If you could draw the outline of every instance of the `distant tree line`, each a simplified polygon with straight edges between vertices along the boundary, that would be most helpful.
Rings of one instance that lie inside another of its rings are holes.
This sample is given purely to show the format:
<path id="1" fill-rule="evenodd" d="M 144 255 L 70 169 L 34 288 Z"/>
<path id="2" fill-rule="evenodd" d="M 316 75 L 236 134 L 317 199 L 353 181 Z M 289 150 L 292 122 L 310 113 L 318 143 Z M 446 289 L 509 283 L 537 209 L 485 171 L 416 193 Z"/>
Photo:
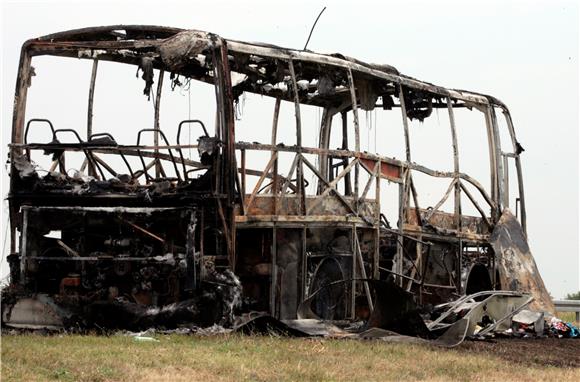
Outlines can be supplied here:
<path id="1" fill-rule="evenodd" d="M 566 296 L 567 301 L 568 300 L 580 300 L 580 291 L 577 292 L 568 294 Z"/>

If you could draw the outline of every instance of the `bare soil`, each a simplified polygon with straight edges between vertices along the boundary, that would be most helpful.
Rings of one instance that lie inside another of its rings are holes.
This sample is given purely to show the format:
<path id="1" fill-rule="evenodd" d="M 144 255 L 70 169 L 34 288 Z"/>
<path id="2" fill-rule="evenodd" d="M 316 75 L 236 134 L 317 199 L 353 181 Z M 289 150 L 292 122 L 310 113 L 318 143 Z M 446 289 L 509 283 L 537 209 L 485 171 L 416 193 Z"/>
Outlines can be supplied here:
<path id="1" fill-rule="evenodd" d="M 459 346 L 451 350 L 463 353 L 467 352 L 472 353 L 489 355 L 501 358 L 509 362 L 516 363 L 523 366 L 549 366 L 565 368 L 580 368 L 580 339 L 559 338 L 499 338 L 486 341 L 466 341 Z"/>

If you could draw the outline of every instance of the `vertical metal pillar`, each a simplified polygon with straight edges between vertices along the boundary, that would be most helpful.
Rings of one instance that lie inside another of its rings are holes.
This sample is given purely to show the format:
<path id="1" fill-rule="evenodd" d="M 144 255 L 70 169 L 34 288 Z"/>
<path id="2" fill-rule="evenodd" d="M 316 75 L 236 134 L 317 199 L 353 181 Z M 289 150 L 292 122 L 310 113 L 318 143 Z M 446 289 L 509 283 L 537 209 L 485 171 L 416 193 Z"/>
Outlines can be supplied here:
<path id="1" fill-rule="evenodd" d="M 403 249 L 404 240 L 402 236 L 403 232 L 403 227 L 405 220 L 405 212 L 407 208 L 410 177 L 410 172 L 409 168 L 405 168 L 403 174 L 403 183 L 399 185 L 399 237 L 397 241 L 397 251 L 396 272 L 401 276 L 403 273 L 403 255 L 404 247 Z M 403 122 L 405 142 L 406 162 L 411 163 L 410 139 L 409 132 L 408 120 L 404 95 L 403 86 L 399 84 L 399 101 L 401 106 L 401 110 Z M 403 278 L 399 276 L 397 281 L 401 287 L 403 283 Z"/>
<path id="2" fill-rule="evenodd" d="M 272 256 L 271 279 L 270 302 L 270 314 L 274 317 L 276 317 L 276 302 L 277 280 L 278 271 L 277 264 L 277 228 L 275 222 L 272 231 Z"/>
<path id="3" fill-rule="evenodd" d="M 497 198 L 496 202 L 498 207 L 498 219 L 501 214 L 504 206 L 505 194 L 505 180 L 503 176 L 504 172 L 504 166 L 503 161 L 501 157 L 501 144 L 498 125 L 496 116 L 494 108 L 491 104 L 488 107 L 492 129 L 493 135 L 494 152 L 496 168 L 495 169 L 496 173 L 497 191 Z"/>
<path id="4" fill-rule="evenodd" d="M 520 202 L 520 206 L 521 214 L 520 221 L 525 235 L 527 236 L 526 210 L 525 205 L 525 200 L 523 178 L 523 174 L 522 170 L 519 150 L 514 128 L 512 120 L 508 110 L 504 108 L 503 113 L 506 119 L 507 125 L 509 130 L 513 148 L 515 156 L 515 161 L 518 180 L 518 190 Z"/>
<path id="5" fill-rule="evenodd" d="M 455 184 L 454 197 L 454 211 L 455 223 L 457 234 L 460 234 L 462 230 L 462 220 L 461 197 L 461 188 L 459 174 L 460 169 L 459 164 L 458 139 L 457 138 L 455 118 L 451 98 L 447 97 L 446 101 L 448 110 L 450 123 L 452 142 L 454 165 L 454 178 L 456 182 Z M 456 274 L 457 280 L 455 280 L 455 284 L 457 287 L 457 293 L 462 295 L 461 274 L 463 247 L 463 243 L 460 238 L 456 250 Z"/>
<path id="6" fill-rule="evenodd" d="M 275 150 L 271 150 L 271 156 L 276 155 L 275 161 L 273 165 L 273 183 L 271 188 L 271 192 L 274 198 L 273 203 L 273 214 L 277 216 L 278 210 L 278 199 L 279 187 L 278 166 L 279 156 Z M 276 146 L 277 138 L 278 121 L 281 101 L 281 99 L 277 97 L 275 104 L 272 126 L 271 140 L 271 144 L 274 148 Z"/>
<path id="7" fill-rule="evenodd" d="M 375 218 L 375 248 L 373 262 L 373 278 L 378 279 L 380 278 L 379 260 L 380 256 L 380 226 L 381 204 L 381 170 L 382 164 L 380 160 L 376 163 L 376 170 L 375 177 L 376 175 L 375 194 L 376 211 Z"/>
<path id="8" fill-rule="evenodd" d="M 483 111 L 485 117 L 486 127 L 488 139 L 488 145 L 490 161 L 490 168 L 491 194 L 490 196 L 493 202 L 498 206 L 498 210 L 492 211 L 492 222 L 496 222 L 499 218 L 499 208 L 500 204 L 498 198 L 497 159 L 495 147 L 495 137 L 492 119 L 491 118 L 490 107 L 488 104 Z"/>
<path id="9" fill-rule="evenodd" d="M 347 73 L 348 75 L 349 86 L 351 97 L 353 116 L 354 120 L 355 138 L 355 150 L 357 153 L 360 152 L 360 138 L 359 121 L 358 112 L 357 101 L 354 82 L 353 75 L 351 69 L 349 68 Z M 357 214 L 359 207 L 359 177 L 360 167 L 358 161 L 355 165 L 354 193 L 354 197 L 356 202 L 356 208 Z"/>
<path id="10" fill-rule="evenodd" d="M 303 171 L 303 166 L 301 157 L 302 149 L 301 120 L 300 105 L 297 82 L 293 61 L 289 59 L 288 63 L 292 81 L 294 97 L 296 126 L 296 142 L 298 149 L 298 161 L 296 170 L 297 174 L 297 188 L 298 186 L 297 194 L 299 202 L 301 215 L 306 215 L 304 182 Z"/>
<path id="11" fill-rule="evenodd" d="M 342 150 L 349 150 L 348 141 L 348 125 L 347 114 L 346 110 L 341 112 L 342 124 Z M 345 196 L 349 196 L 352 195 L 352 187 L 350 173 L 349 171 L 344 177 L 345 191 Z M 344 164 L 343 167 L 345 170 L 348 165 L 348 158 L 342 160 Z"/>
<path id="12" fill-rule="evenodd" d="M 93 61 L 91 77 L 89 91 L 88 103 L 87 118 L 87 139 L 88 141 L 93 133 L 92 125 L 93 127 L 93 107 L 95 86 L 98 67 L 98 60 L 96 57 Z"/>
<path id="13" fill-rule="evenodd" d="M 164 74 L 164 70 L 159 70 L 159 76 L 158 83 L 155 100 L 154 121 L 154 130 L 155 128 L 154 136 L 154 144 L 155 148 L 154 151 L 156 156 L 155 161 L 155 170 L 156 178 L 159 178 L 161 173 L 161 165 L 160 161 L 158 157 L 159 149 L 158 150 L 159 142 L 160 120 L 160 107 Z M 187 179 L 184 173 L 184 179 Z M 178 174 L 175 175 L 178 177 Z"/>

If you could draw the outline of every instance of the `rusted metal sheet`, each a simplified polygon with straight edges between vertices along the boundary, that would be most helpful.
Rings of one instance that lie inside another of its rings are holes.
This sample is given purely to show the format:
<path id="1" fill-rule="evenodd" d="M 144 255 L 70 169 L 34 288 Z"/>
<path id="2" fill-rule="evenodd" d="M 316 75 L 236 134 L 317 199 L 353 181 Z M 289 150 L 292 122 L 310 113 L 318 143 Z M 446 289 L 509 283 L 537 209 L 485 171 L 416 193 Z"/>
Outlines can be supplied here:
<path id="1" fill-rule="evenodd" d="M 396 182 L 402 182 L 401 175 L 401 167 L 388 163 L 380 162 L 380 173 L 383 178 Z M 361 163 L 367 171 L 372 172 L 376 163 L 369 159 L 361 158 Z"/>

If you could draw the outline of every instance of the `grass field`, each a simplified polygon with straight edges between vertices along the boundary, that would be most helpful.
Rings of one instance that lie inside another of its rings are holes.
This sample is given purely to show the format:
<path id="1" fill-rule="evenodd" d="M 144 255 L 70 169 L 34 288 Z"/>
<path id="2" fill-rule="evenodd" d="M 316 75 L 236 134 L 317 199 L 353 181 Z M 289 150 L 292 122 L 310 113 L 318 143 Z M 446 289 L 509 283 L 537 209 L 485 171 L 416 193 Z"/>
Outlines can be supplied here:
<path id="1" fill-rule="evenodd" d="M 170 335 L 157 336 L 160 342 L 136 342 L 133 338 L 119 335 L 109 337 L 69 335 L 46 336 L 28 335 L 2 335 L 2 381 L 62 380 L 67 381 L 146 380 L 193 381 L 222 381 L 237 380 L 270 381 L 334 380 L 340 381 L 431 380 L 498 380 L 541 380 L 580 381 L 580 368 L 559 367 L 509 361 L 499 353 L 494 355 L 494 343 L 487 349 L 473 352 L 469 346 L 448 350 L 426 346 L 365 341 L 305 339 L 227 335 L 209 337 Z"/>

